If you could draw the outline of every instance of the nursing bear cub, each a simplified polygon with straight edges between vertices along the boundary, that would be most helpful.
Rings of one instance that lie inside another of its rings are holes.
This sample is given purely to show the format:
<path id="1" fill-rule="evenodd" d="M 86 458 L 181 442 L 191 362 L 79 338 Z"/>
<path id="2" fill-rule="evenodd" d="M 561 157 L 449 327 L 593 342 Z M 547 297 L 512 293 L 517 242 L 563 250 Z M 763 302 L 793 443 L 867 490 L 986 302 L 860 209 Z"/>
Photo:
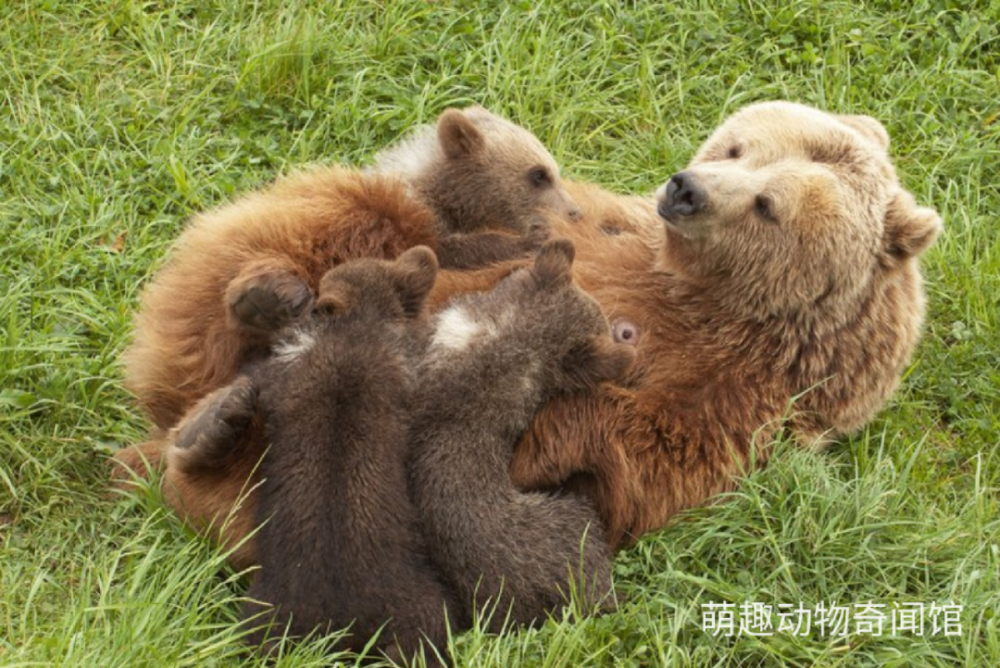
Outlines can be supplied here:
<path id="1" fill-rule="evenodd" d="M 245 615 L 259 625 L 269 620 L 271 637 L 297 637 L 351 627 L 346 646 L 359 651 L 383 625 L 380 647 L 410 655 L 425 640 L 442 650 L 446 643 L 445 609 L 453 626 L 469 629 L 477 612 L 494 610 L 490 626 L 499 631 L 508 615 L 516 624 L 539 621 L 566 601 L 573 590 L 590 609 L 605 602 L 610 593 L 610 556 L 597 514 L 585 500 L 570 496 L 518 492 L 508 474 L 511 451 L 539 405 L 552 396 L 583 391 L 621 375 L 634 356 L 632 348 L 614 344 L 599 306 L 571 283 L 572 244 L 563 240 L 543 246 L 533 266 L 513 273 L 491 292 L 458 300 L 429 324 L 424 303 L 438 269 L 429 249 L 416 247 L 394 261 L 360 260 L 332 269 L 322 279 L 312 313 L 273 334 L 274 354 L 207 399 L 202 409 L 177 432 L 171 455 L 173 465 L 208 466 L 236 445 L 243 430 L 255 420 L 264 422 L 270 448 L 263 458 L 257 515 L 257 553 L 261 568 L 250 590 Z M 257 645 L 269 631 L 263 627 L 249 639 Z"/>
<path id="2" fill-rule="evenodd" d="M 547 238 L 551 220 L 579 218 L 580 212 L 559 177 L 559 166 L 532 133 L 479 107 L 446 110 L 434 126 L 422 127 L 397 145 L 377 155 L 375 165 L 367 171 L 331 168 L 281 179 L 271 187 L 194 218 L 177 241 L 166 264 L 145 289 L 132 343 L 125 354 L 126 382 L 156 427 L 149 442 L 117 453 L 115 475 L 121 479 L 159 465 L 172 437 L 170 431 L 208 394 L 230 382 L 244 364 L 268 355 L 269 333 L 308 311 L 320 277 L 331 267 L 355 258 L 391 259 L 415 245 L 430 245 L 448 271 L 439 276 L 436 292 L 446 298 L 464 290 L 487 289 L 512 270 L 502 259 L 523 256 Z M 164 469 L 164 498 L 188 523 L 209 528 L 226 544 L 234 547 L 253 527 L 253 484 L 246 484 L 264 448 L 262 432 L 251 428 L 238 448 L 213 466 Z M 238 567 L 254 563 L 251 542 L 244 542 L 230 557 Z M 232 514 L 242 496 L 247 504 Z M 195 489 L 211 489 L 208 494 L 188 492 Z"/>
<path id="3" fill-rule="evenodd" d="M 360 260 L 331 269 L 321 280 L 312 312 L 274 333 L 274 352 L 267 360 L 251 365 L 230 385 L 210 395 L 203 410 L 179 431 L 171 455 L 174 465 L 203 466 L 226 455 L 253 421 L 263 422 L 270 448 L 262 461 L 257 514 L 257 552 L 261 567 L 248 593 L 244 613 L 260 629 L 247 640 L 257 646 L 267 636 L 300 638 L 314 632 L 327 633 L 352 626 L 344 645 L 358 652 L 384 624 L 380 646 L 414 652 L 424 638 L 442 648 L 446 639 L 445 606 L 453 607 L 451 596 L 428 557 L 417 516 L 407 494 L 406 461 L 414 400 L 418 389 L 417 366 L 429 339 L 430 325 L 423 306 L 438 269 L 432 251 L 419 246 L 403 253 L 396 261 Z"/>
<path id="4" fill-rule="evenodd" d="M 514 623 L 531 623 L 563 603 L 573 589 L 588 609 L 610 600 L 610 551 L 598 517 L 587 501 L 574 495 L 518 491 L 509 478 L 511 452 L 540 406 L 553 397 L 578 394 L 620 377 L 634 358 L 634 348 L 613 342 L 608 323 L 596 302 L 574 285 L 570 271 L 575 250 L 570 242 L 561 239 L 544 245 L 531 268 L 515 272 L 489 293 L 456 299 L 438 315 L 431 347 L 422 366 L 411 475 L 412 496 L 424 527 L 432 557 L 457 589 L 462 626 L 471 624 L 473 612 L 497 606 L 488 627 L 499 633 L 508 612 Z"/>

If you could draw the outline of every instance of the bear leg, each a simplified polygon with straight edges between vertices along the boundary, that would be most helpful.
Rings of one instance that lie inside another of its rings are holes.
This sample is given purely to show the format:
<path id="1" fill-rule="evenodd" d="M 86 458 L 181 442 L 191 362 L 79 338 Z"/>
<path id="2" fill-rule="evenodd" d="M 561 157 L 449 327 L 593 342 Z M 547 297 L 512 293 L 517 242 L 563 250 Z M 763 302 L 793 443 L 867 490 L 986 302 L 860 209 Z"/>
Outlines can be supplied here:
<path id="1" fill-rule="evenodd" d="M 177 455 L 173 462 L 185 470 L 219 468 L 230 457 L 251 423 L 256 410 L 257 388 L 248 377 L 243 376 L 236 379 L 233 383 L 208 395 L 177 429 L 171 446 Z"/>

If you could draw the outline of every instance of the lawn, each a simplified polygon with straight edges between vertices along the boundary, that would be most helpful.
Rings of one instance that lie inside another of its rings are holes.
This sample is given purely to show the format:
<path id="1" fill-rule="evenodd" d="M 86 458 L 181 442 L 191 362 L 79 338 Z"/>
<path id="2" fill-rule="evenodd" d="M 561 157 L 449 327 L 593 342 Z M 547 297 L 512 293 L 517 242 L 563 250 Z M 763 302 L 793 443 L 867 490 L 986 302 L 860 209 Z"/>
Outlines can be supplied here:
<path id="1" fill-rule="evenodd" d="M 108 493 L 106 458 L 118 448 L 143 438 L 145 423 L 122 383 L 121 357 L 140 292 L 189 216 L 307 163 L 363 163 L 413 125 L 431 120 L 448 105 L 482 104 L 534 130 L 573 178 L 595 181 L 615 191 L 648 193 L 679 169 L 722 117 L 752 100 L 788 98 L 840 112 L 870 114 L 887 125 L 904 185 L 942 214 L 946 233 L 923 258 L 929 307 L 925 336 L 894 399 L 868 428 L 817 456 L 783 445 L 767 470 L 750 474 L 727 500 L 683 517 L 620 554 L 614 564 L 620 611 L 599 618 L 556 617 L 540 628 L 495 638 L 474 630 L 454 639 L 459 665 L 1000 666 L 1000 25 L 1000 3 L 947 0 L 767 3 L 748 1 L 653 3 L 548 3 L 183 0 L 179 2 L 12 0 L 0 3 L 0 664 L 90 666 L 255 665 L 241 649 L 235 624 L 245 583 L 207 542 L 181 526 L 150 487 L 131 495 Z M 800 608 L 850 608 L 848 630 L 778 628 Z M 772 635 L 757 636 L 749 613 L 726 628 L 721 606 L 748 613 L 772 606 Z M 279 661 L 282 666 L 319 665 L 324 657 L 307 644 Z M 892 629 L 890 622 L 921 609 L 923 626 Z M 885 617 L 883 632 L 858 624 L 874 609 Z"/>

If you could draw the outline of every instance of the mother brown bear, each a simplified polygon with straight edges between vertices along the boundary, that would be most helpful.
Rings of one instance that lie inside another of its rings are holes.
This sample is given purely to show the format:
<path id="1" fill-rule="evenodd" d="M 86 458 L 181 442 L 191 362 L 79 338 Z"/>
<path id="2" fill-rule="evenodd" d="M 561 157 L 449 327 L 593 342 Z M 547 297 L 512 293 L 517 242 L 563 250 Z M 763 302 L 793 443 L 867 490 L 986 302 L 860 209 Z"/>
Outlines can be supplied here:
<path id="1" fill-rule="evenodd" d="M 733 486 L 733 477 L 751 461 L 764 463 L 769 442 L 783 426 L 808 446 L 854 431 L 868 421 L 892 393 L 918 340 L 925 307 L 917 258 L 934 240 L 942 227 L 935 211 L 920 207 L 900 185 L 888 155 L 888 134 L 876 120 L 862 116 L 838 116 L 786 101 L 754 104 L 733 115 L 708 139 L 686 170 L 673 176 L 658 192 L 657 201 L 615 196 L 587 185 L 567 184 L 585 217 L 576 223 L 556 222 L 554 230 L 577 244 L 576 278 L 637 345 L 637 359 L 626 379 L 588 394 L 551 401 L 542 409 L 516 451 L 511 470 L 516 483 L 527 490 L 568 486 L 591 496 L 616 547 L 665 524 L 671 516 Z M 218 530 L 237 506 L 237 497 L 254 485 L 253 469 L 264 443 L 252 442 L 212 468 L 171 465 L 171 433 L 119 456 L 133 462 L 138 452 L 167 455 L 164 496 L 189 522 Z M 222 538 L 231 545 L 249 531 L 253 500 L 251 490 Z M 433 303 L 441 304 L 451 290 L 476 287 L 474 272 L 461 281 L 442 281 Z M 254 562 L 251 542 L 232 555 L 238 565 Z M 496 270 L 483 272 L 482 288 L 497 280 Z"/>

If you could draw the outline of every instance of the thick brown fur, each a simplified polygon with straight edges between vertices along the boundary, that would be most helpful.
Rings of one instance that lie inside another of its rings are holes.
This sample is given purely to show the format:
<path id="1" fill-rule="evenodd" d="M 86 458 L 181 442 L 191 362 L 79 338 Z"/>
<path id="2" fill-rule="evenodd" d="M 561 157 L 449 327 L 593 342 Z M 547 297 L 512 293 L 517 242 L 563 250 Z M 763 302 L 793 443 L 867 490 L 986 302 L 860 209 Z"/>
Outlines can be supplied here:
<path id="1" fill-rule="evenodd" d="M 590 186 L 568 185 L 585 215 L 575 224 L 556 223 L 555 232 L 577 244 L 574 278 L 599 302 L 609 320 L 626 319 L 638 329 L 637 360 L 622 382 L 579 396 L 555 398 L 544 406 L 514 454 L 511 473 L 521 489 L 553 489 L 567 485 L 591 495 L 614 546 L 664 525 L 676 512 L 702 503 L 733 485 L 733 478 L 753 460 L 759 464 L 767 460 L 766 444 L 782 423 L 808 447 L 858 429 L 880 409 L 892 393 L 919 338 L 924 308 L 918 257 L 938 235 L 941 221 L 933 210 L 917 206 L 900 185 L 887 153 L 889 136 L 874 118 L 837 116 L 798 105 L 776 102 L 751 106 L 733 116 L 706 142 L 687 170 L 704 191 L 709 205 L 703 213 L 670 221 L 658 219 L 654 201 L 614 196 Z M 170 502 L 198 524 L 230 514 L 255 454 L 236 458 L 215 477 L 176 476 Z M 170 444 L 170 435 L 123 456 L 147 453 L 152 459 Z M 758 213 L 757 196 L 765 194 L 763 214 Z M 234 526 L 226 540 L 246 535 Z M 241 555 L 252 560 L 252 543 Z M 460 287 L 473 290 L 474 277 Z"/>
<path id="2" fill-rule="evenodd" d="M 415 245 L 427 245 L 436 251 L 444 266 L 466 269 L 520 256 L 537 247 L 548 234 L 547 214 L 576 218 L 580 213 L 561 183 L 557 163 L 530 132 L 475 106 L 465 111 L 450 109 L 443 113 L 436 127 L 424 127 L 377 158 L 376 167 L 366 172 L 341 168 L 329 168 L 281 179 L 273 186 L 211 212 L 196 216 L 181 235 L 168 262 L 146 289 L 136 323 L 134 340 L 125 356 L 127 384 L 158 429 L 170 429 L 194 402 L 232 379 L 240 365 L 260 355 L 264 349 L 259 332 L 287 322 L 306 309 L 324 271 L 346 260 L 362 258 L 393 258 Z"/>
<path id="3" fill-rule="evenodd" d="M 633 348 L 612 343 L 609 325 L 596 302 L 572 283 L 573 245 L 560 239 L 544 245 L 532 266 L 513 273 L 491 292 L 455 300 L 436 317 L 433 342 L 422 363 L 418 412 L 415 417 L 410 491 L 422 523 L 433 560 L 458 593 L 462 626 L 471 626 L 473 614 L 487 612 L 491 631 L 499 632 L 506 623 L 527 624 L 543 621 L 575 592 L 588 610 L 610 602 L 610 554 L 597 513 L 583 497 L 516 490 L 509 476 L 510 454 L 539 407 L 553 396 L 583 392 L 622 374 L 634 356 Z"/>
<path id="4" fill-rule="evenodd" d="M 444 652 L 447 639 L 446 607 L 456 608 L 454 598 L 431 563 L 415 509 L 407 493 L 406 465 L 420 361 L 428 347 L 431 331 L 424 305 L 438 268 L 431 250 L 419 246 L 402 254 L 396 261 L 358 260 L 333 268 L 321 279 L 314 312 L 277 331 L 274 354 L 250 368 L 213 398 L 177 435 L 171 464 L 181 468 L 214 467 L 255 418 L 264 420 L 269 448 L 262 461 L 257 511 L 257 555 L 261 566 L 247 595 L 244 618 L 258 629 L 247 638 L 250 645 L 269 647 L 285 634 L 297 640 L 315 632 L 326 633 L 350 627 L 349 634 L 336 647 L 360 651 L 380 629 L 379 648 L 392 654 L 410 656 L 427 642 Z"/>

